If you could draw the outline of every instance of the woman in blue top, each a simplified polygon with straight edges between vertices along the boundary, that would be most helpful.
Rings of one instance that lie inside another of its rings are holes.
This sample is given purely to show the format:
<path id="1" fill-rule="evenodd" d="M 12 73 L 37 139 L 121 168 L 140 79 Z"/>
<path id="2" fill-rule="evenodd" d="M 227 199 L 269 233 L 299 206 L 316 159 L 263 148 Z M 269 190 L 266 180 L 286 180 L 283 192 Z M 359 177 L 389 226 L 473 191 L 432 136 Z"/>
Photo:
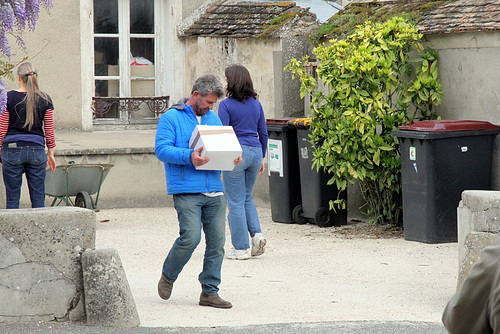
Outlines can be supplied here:
<path id="1" fill-rule="evenodd" d="M 241 65 L 233 65 L 226 68 L 225 73 L 227 84 L 226 92 L 227 98 L 219 104 L 218 114 L 223 124 L 232 126 L 242 148 L 243 161 L 231 171 L 223 171 L 223 184 L 229 211 L 228 219 L 233 247 L 227 254 L 227 258 L 241 260 L 250 258 L 250 256 L 258 256 L 263 254 L 266 241 L 262 233 L 256 208 L 253 201 L 252 192 L 257 176 L 264 172 L 264 159 L 267 147 L 268 136 L 262 104 L 257 99 L 257 94 L 253 87 L 252 79 L 247 69 Z M 252 247 L 250 255 L 249 248 L 249 233 L 252 238 Z"/>

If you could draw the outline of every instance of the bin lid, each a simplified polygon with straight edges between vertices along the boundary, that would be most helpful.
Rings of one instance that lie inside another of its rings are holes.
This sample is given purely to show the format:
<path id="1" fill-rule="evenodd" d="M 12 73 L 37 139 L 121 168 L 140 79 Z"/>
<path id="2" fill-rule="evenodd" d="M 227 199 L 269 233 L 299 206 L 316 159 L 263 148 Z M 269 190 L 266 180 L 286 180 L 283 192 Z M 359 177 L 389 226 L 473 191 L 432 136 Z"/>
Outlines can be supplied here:
<path id="1" fill-rule="evenodd" d="M 398 127 L 398 130 L 392 130 L 391 134 L 400 138 L 427 139 L 435 139 L 459 137 L 474 136 L 497 136 L 500 132 L 500 127 L 489 122 L 484 121 L 464 120 L 430 120 L 426 121 L 421 121 L 405 126 Z"/>
<path id="2" fill-rule="evenodd" d="M 466 131 L 489 130 L 493 130 L 500 129 L 500 126 L 498 126 L 486 121 L 464 120 L 424 120 L 426 121 L 421 121 L 405 126 L 398 127 L 401 130 L 426 131 L 427 132 L 455 131 Z"/>
<path id="3" fill-rule="evenodd" d="M 266 124 L 269 125 L 288 125 L 288 121 L 296 119 L 298 117 L 285 117 L 283 118 L 274 118 L 266 119 Z"/>

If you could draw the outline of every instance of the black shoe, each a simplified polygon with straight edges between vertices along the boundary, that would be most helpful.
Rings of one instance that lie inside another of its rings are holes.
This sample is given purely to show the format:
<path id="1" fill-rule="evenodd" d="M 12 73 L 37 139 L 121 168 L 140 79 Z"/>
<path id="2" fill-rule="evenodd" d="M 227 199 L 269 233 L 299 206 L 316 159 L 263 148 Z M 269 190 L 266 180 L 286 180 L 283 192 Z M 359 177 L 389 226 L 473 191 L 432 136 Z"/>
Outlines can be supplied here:
<path id="1" fill-rule="evenodd" d="M 213 295 L 208 295 L 203 292 L 202 292 L 200 296 L 200 298 L 199 305 L 204 306 L 209 306 L 219 308 L 223 308 L 227 309 L 232 307 L 232 304 L 229 302 L 220 298 L 217 294 Z"/>
<path id="2" fill-rule="evenodd" d="M 162 276 L 158 284 L 158 293 L 161 299 L 167 300 L 170 298 L 173 287 L 173 283 L 168 281 Z"/>

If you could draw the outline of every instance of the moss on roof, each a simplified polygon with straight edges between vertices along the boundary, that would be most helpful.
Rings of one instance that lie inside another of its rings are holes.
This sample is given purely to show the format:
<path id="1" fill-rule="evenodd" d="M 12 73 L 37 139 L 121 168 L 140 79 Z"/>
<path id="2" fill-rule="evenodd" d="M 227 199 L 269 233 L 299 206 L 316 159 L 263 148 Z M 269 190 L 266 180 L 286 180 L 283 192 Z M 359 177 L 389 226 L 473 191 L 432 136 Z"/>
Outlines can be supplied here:
<path id="1" fill-rule="evenodd" d="M 292 1 L 282 1 L 278 3 L 274 3 L 268 4 L 268 7 L 277 6 L 283 6 L 287 7 L 286 6 L 294 5 L 296 4 Z"/>
<path id="2" fill-rule="evenodd" d="M 414 24 L 418 23 L 423 17 L 424 13 L 443 5 L 457 0 L 419 0 L 415 1 L 407 0 L 401 1 L 377 1 L 354 3 L 350 4 L 333 16 L 326 22 L 322 24 L 312 33 L 310 37 L 313 44 L 318 44 L 322 39 L 343 38 L 353 32 L 357 26 L 362 24 L 367 21 L 376 22 L 382 22 L 395 16 L 402 16 Z"/>
<path id="3" fill-rule="evenodd" d="M 279 16 L 272 19 L 262 32 L 259 36 L 260 38 L 264 38 L 268 37 L 285 25 L 288 22 L 297 17 L 301 17 L 303 15 L 308 12 L 302 9 L 303 10 L 296 10 L 288 11 Z"/>

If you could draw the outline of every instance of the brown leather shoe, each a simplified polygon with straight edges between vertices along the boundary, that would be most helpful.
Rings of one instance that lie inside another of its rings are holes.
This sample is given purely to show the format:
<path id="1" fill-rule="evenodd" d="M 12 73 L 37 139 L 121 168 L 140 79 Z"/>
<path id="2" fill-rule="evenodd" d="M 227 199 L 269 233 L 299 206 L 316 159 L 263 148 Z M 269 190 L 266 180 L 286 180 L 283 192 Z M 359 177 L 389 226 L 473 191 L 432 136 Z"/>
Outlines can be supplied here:
<path id="1" fill-rule="evenodd" d="M 161 299 L 167 300 L 170 298 L 173 287 L 173 283 L 168 281 L 167 281 L 162 275 L 158 284 L 158 293 Z"/>
<path id="2" fill-rule="evenodd" d="M 231 303 L 219 297 L 217 294 L 213 295 L 208 295 L 203 292 L 202 292 L 200 296 L 200 300 L 199 305 L 204 306 L 209 306 L 219 308 L 223 308 L 227 309 L 232 307 Z"/>

